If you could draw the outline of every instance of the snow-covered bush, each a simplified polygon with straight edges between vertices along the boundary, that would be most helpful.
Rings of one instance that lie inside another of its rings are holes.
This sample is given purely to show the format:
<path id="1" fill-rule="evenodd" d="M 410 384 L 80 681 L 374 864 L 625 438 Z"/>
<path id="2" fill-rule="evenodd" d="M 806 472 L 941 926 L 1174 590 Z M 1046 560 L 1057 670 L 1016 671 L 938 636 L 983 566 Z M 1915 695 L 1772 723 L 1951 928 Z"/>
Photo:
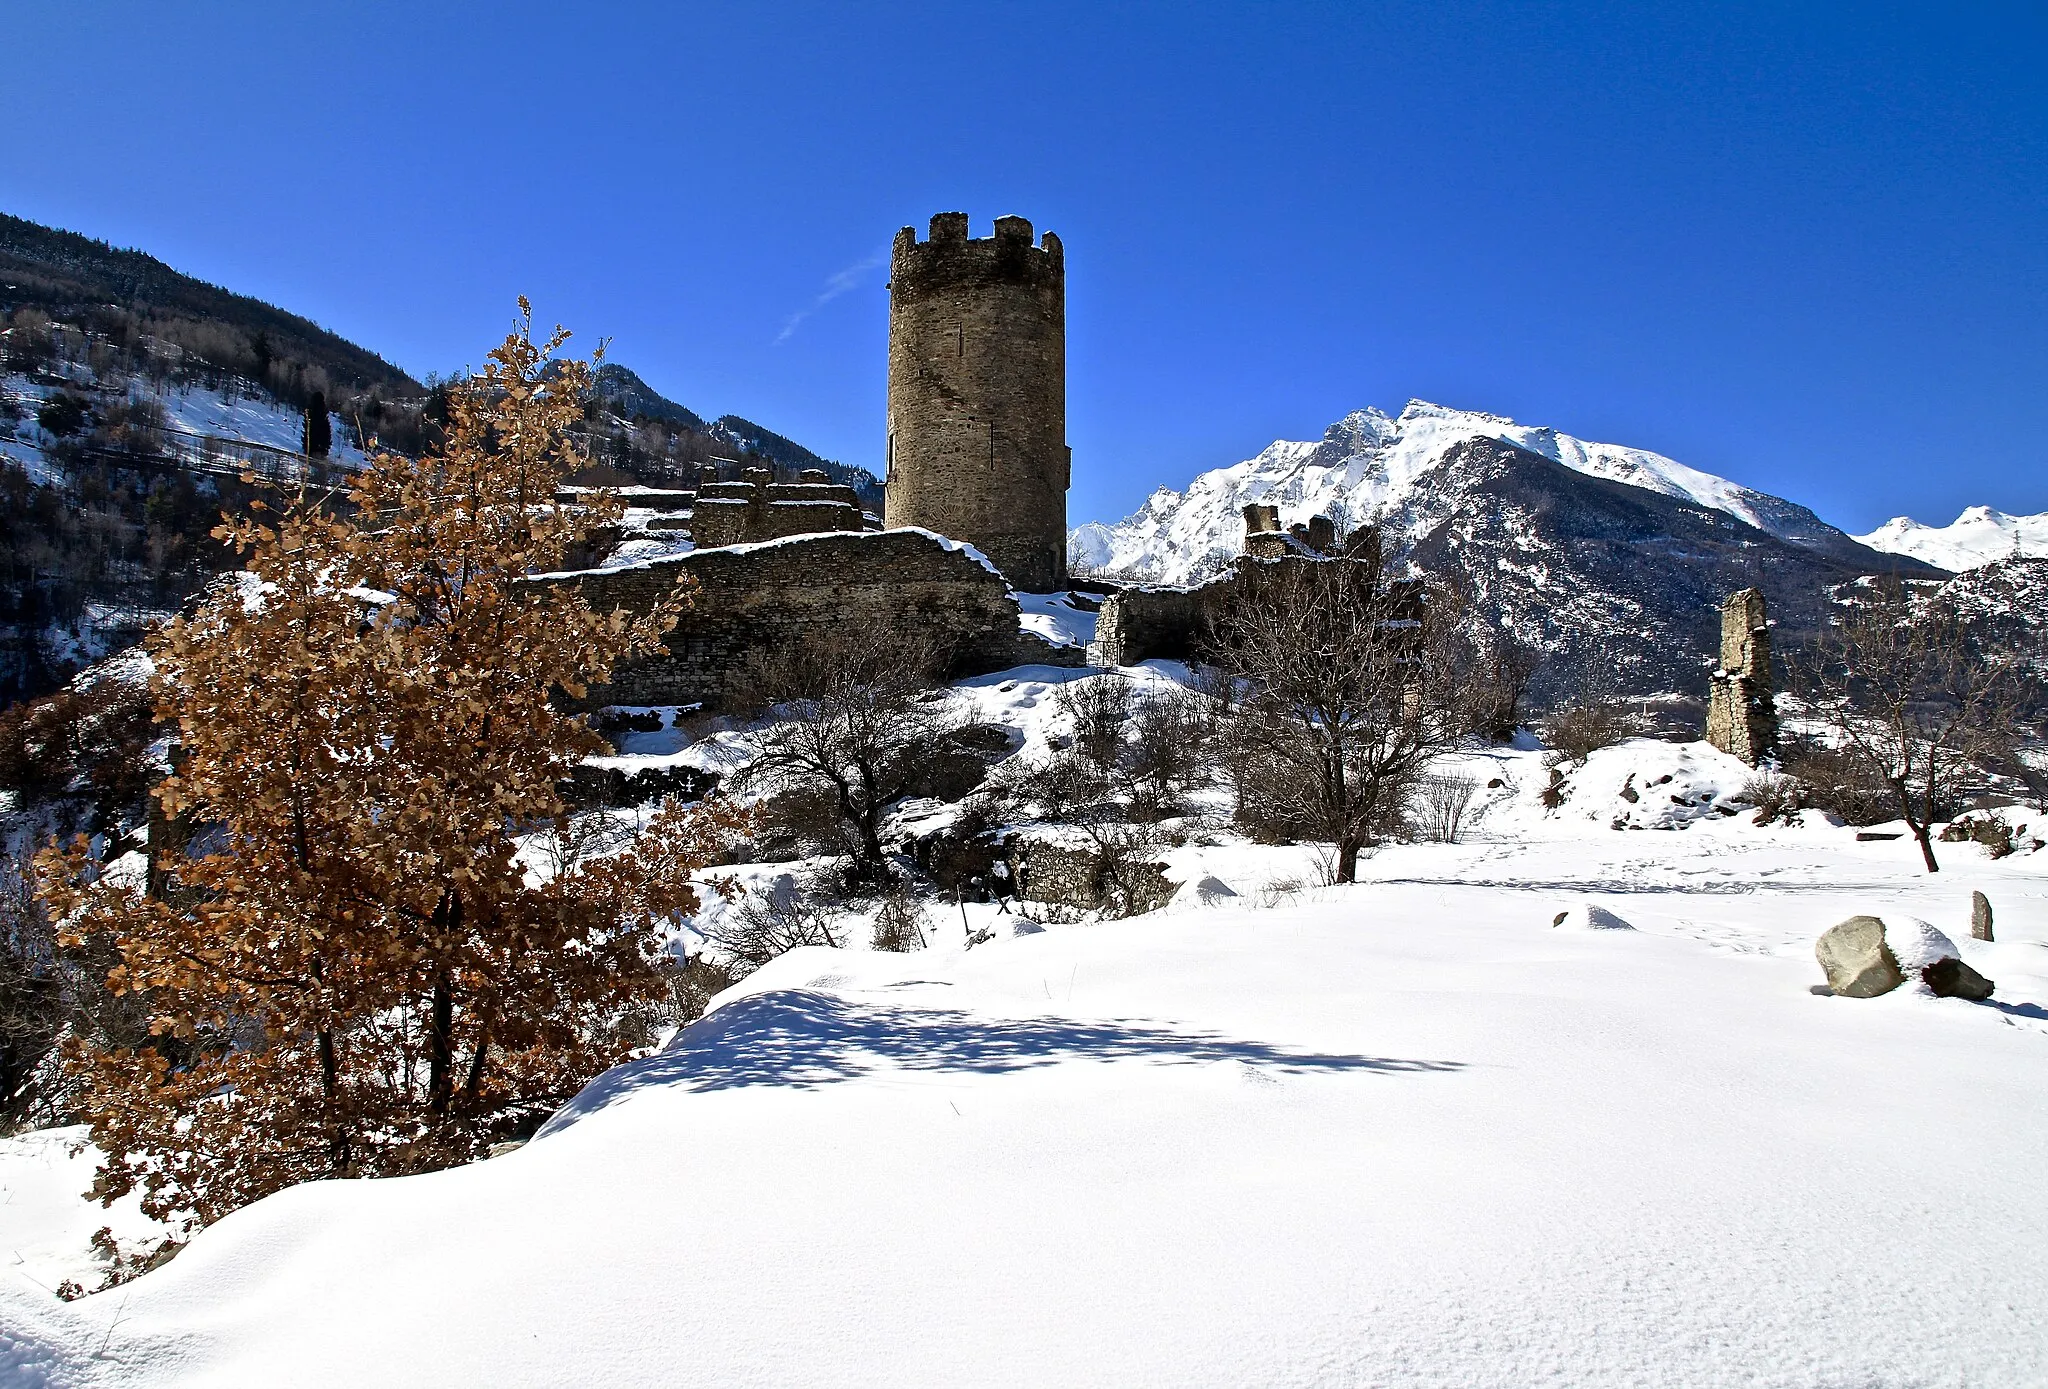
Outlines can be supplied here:
<path id="1" fill-rule="evenodd" d="M 1629 707 L 1617 701 L 1597 700 L 1569 706 L 1551 713 L 1542 720 L 1540 731 L 1546 746 L 1568 755 L 1574 761 L 1583 763 L 1592 752 L 1617 744 L 1636 734 L 1638 730 L 1637 718 Z"/>

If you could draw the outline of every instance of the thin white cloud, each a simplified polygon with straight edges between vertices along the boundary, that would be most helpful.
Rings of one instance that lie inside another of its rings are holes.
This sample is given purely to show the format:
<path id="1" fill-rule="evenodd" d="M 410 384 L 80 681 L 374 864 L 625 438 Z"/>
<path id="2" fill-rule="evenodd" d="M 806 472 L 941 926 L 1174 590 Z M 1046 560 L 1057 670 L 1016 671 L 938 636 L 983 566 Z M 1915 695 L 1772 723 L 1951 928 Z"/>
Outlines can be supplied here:
<path id="1" fill-rule="evenodd" d="M 888 251 L 881 250 L 829 276 L 823 289 L 808 306 L 790 315 L 771 345 L 779 346 L 789 338 L 803 321 L 834 299 L 859 287 L 868 273 L 885 265 L 888 259 Z"/>

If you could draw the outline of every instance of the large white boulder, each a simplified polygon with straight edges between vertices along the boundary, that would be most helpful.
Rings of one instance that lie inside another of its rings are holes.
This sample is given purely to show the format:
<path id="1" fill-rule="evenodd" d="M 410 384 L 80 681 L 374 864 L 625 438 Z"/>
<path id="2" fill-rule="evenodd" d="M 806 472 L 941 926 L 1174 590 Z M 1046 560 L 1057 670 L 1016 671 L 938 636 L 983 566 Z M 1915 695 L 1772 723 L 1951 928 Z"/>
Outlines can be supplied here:
<path id="1" fill-rule="evenodd" d="M 1953 996 L 1979 1001 L 1991 997 L 1994 985 L 1964 962 L 1954 942 L 1931 924 L 1913 917 L 1895 916 L 1888 920 L 1869 915 L 1854 915 L 1822 933 L 1814 948 L 1831 990 L 1836 995 L 1860 998 L 1884 995 L 1910 979 L 1918 979 L 1939 996 Z"/>

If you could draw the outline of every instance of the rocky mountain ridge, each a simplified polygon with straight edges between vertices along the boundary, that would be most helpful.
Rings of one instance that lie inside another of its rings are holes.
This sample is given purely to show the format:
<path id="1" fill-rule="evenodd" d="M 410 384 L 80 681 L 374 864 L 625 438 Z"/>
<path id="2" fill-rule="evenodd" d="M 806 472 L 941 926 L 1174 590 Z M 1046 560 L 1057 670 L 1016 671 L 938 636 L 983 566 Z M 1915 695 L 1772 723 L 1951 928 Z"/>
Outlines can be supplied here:
<path id="1" fill-rule="evenodd" d="M 1163 488 L 1123 523 L 1076 529 L 1071 549 L 1076 565 L 1169 584 L 1197 581 L 1229 564 L 1240 548 L 1244 504 L 1279 505 L 1283 524 L 1325 513 L 1344 526 L 1380 524 L 1395 556 L 1463 589 L 1477 615 L 1540 656 L 1539 696 L 1591 691 L 1704 693 L 1718 603 L 1733 588 L 1761 587 L 1785 639 L 1796 641 L 1822 622 L 1829 588 L 1875 572 L 1945 578 L 1934 566 L 1870 549 L 1795 503 L 1701 472 L 1649 451 L 1579 440 L 1559 431 L 1417 401 L 1395 418 L 1371 409 L 1347 415 L 1316 442 L 1278 441 L 1255 458 L 1201 475 L 1182 493 Z"/>

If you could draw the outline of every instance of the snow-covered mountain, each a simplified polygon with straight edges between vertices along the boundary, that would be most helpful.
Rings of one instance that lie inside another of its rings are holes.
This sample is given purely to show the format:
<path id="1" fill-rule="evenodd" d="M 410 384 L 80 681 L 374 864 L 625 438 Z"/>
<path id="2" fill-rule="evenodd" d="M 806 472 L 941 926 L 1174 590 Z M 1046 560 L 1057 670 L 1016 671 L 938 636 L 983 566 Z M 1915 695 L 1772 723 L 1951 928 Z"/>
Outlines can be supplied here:
<path id="1" fill-rule="evenodd" d="M 2018 517 L 1984 506 L 1974 506 L 1963 511 L 1956 521 L 1945 527 L 1933 527 L 1904 516 L 1896 517 L 1856 540 L 1878 551 L 1909 556 L 1950 571 L 1961 572 L 2009 557 L 2048 557 L 2048 512 Z"/>
<path id="2" fill-rule="evenodd" d="M 1346 416 L 1317 443 L 1279 441 L 1253 459 L 1201 475 L 1182 493 L 1163 488 L 1123 523 L 1077 529 L 1070 545 L 1075 564 L 1168 583 L 1197 581 L 1225 567 L 1240 552 L 1244 504 L 1275 504 L 1287 524 L 1320 512 L 1344 527 L 1380 523 L 1394 555 L 1462 587 L 1483 620 L 1541 656 L 1538 698 L 1581 697 L 1587 692 L 1703 691 L 1718 602 L 1734 588 L 1761 586 L 1786 637 L 1795 638 L 1821 622 L 1828 588 L 1869 573 L 1897 570 L 1919 577 L 1947 577 L 1917 561 L 1870 550 L 1801 506 L 1702 472 L 1652 452 L 1594 443 L 1494 416 L 1413 401 L 1396 419 L 1373 409 Z"/>
<path id="3" fill-rule="evenodd" d="M 1500 440 L 1587 476 L 1614 481 L 1719 512 L 1794 545 L 1834 552 L 1853 541 L 1806 508 L 1698 470 L 1651 451 L 1582 440 L 1548 427 L 1521 425 L 1505 417 L 1411 400 L 1397 418 L 1371 407 L 1351 414 L 1330 427 L 1321 441 L 1277 441 L 1253 458 L 1199 475 L 1183 492 L 1161 487 L 1135 513 L 1115 525 L 1087 524 L 1073 530 L 1069 547 L 1075 565 L 1167 583 L 1191 583 L 1219 570 L 1240 552 L 1243 505 L 1255 502 L 1279 505 L 1283 526 L 1323 513 L 1346 527 L 1377 520 L 1395 535 L 1418 539 L 1424 519 L 1435 511 L 1425 500 L 1440 487 L 1443 462 L 1456 445 L 1471 439 Z"/>

